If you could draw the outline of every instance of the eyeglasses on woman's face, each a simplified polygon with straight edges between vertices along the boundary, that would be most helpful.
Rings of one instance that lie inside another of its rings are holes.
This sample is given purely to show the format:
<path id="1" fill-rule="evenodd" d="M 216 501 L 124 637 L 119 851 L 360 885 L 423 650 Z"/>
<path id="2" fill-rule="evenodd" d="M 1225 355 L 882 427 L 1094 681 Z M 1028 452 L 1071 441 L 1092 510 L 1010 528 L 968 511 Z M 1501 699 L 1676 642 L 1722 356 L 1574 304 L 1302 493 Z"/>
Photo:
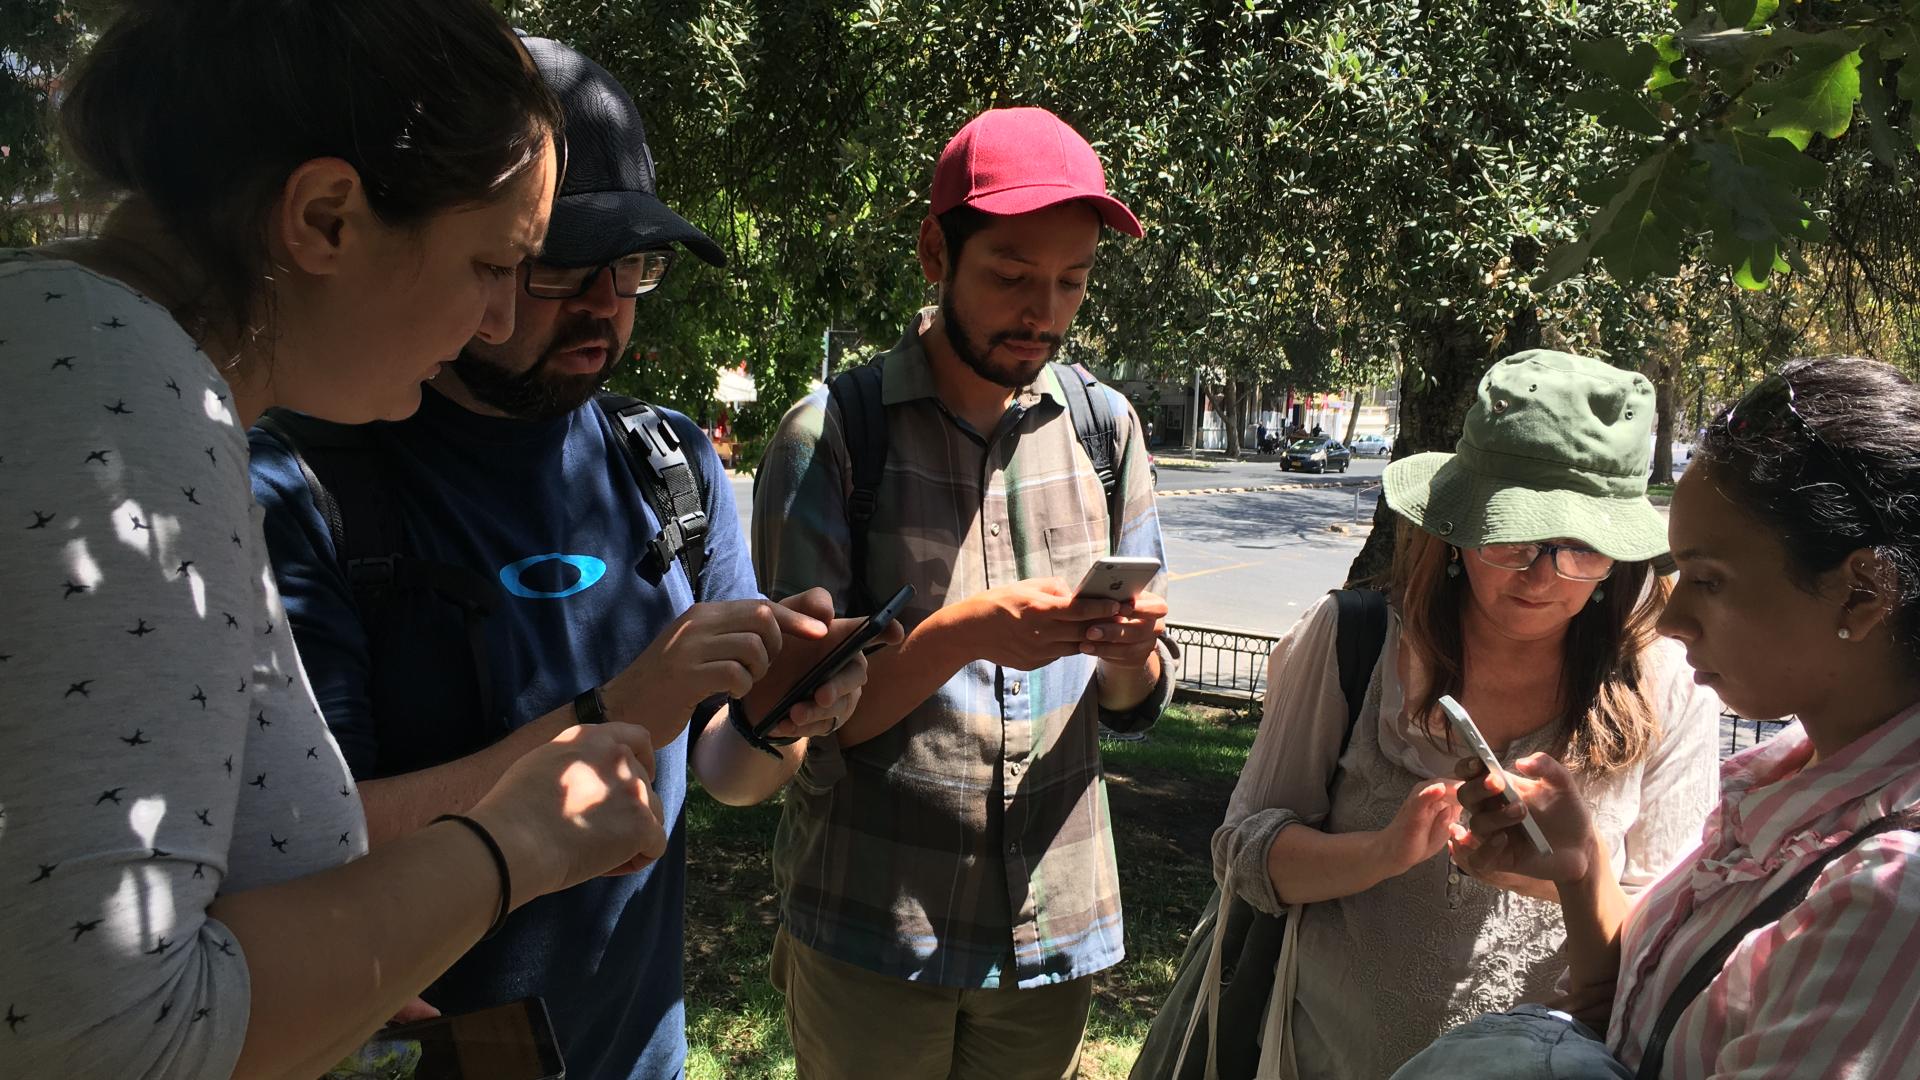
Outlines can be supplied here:
<path id="1" fill-rule="evenodd" d="M 1543 553 L 1549 555 L 1554 572 L 1562 578 L 1577 581 L 1600 581 L 1609 577 L 1615 565 L 1615 559 L 1586 547 L 1545 542 L 1488 545 L 1473 550 L 1482 563 L 1501 569 L 1517 572 L 1528 571 Z"/>

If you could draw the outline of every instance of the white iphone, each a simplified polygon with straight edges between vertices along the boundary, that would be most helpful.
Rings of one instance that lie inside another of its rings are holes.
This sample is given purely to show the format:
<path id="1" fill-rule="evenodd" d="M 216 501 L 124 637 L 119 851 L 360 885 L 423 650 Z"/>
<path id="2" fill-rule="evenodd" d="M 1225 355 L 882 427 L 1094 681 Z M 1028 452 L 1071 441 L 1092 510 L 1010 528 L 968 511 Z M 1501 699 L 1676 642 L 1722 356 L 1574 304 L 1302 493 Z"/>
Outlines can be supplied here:
<path id="1" fill-rule="evenodd" d="M 1076 590 L 1076 599 L 1109 599 L 1125 603 L 1132 600 L 1145 590 L 1162 568 L 1159 560 L 1149 557 L 1106 556 L 1096 560 L 1089 569 Z"/>
<path id="2" fill-rule="evenodd" d="M 1507 803 L 1521 805 L 1525 814 L 1520 823 L 1540 855 L 1552 855 L 1553 849 L 1515 789 L 1503 768 L 1466 710 L 1452 696 L 1442 695 L 1437 702 L 1447 715 L 1455 731 L 1473 750 L 1490 774 L 1499 776 L 1503 783 L 1503 793 Z"/>

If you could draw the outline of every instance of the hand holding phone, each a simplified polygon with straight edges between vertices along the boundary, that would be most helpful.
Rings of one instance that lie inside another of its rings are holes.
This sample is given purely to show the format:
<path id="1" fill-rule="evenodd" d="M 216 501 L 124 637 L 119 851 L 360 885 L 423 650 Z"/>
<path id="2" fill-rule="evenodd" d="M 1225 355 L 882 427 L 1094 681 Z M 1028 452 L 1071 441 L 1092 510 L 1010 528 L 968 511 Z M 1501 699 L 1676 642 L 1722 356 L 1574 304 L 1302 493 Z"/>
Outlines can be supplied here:
<path id="1" fill-rule="evenodd" d="M 1544 856 L 1553 854 L 1553 850 L 1540 827 L 1519 795 L 1499 761 L 1463 706 L 1449 695 L 1442 695 L 1437 702 L 1449 719 L 1456 733 L 1470 747 L 1489 773 L 1501 779 L 1503 797 L 1511 805 L 1521 805 L 1523 814 L 1520 824 L 1529 837 L 1538 853 Z"/>
<path id="2" fill-rule="evenodd" d="M 1105 556 L 1095 560 L 1083 577 L 1075 592 L 1076 599 L 1107 599 L 1125 603 L 1131 601 L 1146 589 L 1161 571 L 1162 565 L 1158 559 L 1147 557 Z"/>
<path id="3" fill-rule="evenodd" d="M 878 611 L 869 617 L 834 619 L 827 636 L 818 642 L 785 641 L 771 668 L 738 703 L 738 725 L 755 745 L 777 746 L 794 740 L 774 737 L 771 731 L 786 719 L 794 707 L 813 698 L 818 690 L 859 654 L 882 646 L 875 642 L 891 628 L 914 593 L 913 586 L 904 586 Z M 795 675 L 796 668 L 810 660 L 810 664 Z"/>

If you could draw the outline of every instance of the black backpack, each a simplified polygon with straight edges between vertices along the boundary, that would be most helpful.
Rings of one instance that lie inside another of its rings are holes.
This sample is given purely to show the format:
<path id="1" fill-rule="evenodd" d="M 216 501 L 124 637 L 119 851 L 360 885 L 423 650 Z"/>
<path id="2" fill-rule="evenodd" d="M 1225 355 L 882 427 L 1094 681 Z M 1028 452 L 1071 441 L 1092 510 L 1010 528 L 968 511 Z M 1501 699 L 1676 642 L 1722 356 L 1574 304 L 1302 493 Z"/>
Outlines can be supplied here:
<path id="1" fill-rule="evenodd" d="M 850 560 L 857 612 L 872 611 L 876 606 L 865 585 L 869 526 L 877 505 L 877 495 L 888 452 L 888 424 L 882 391 L 882 367 L 877 361 L 855 367 L 832 378 L 828 394 L 840 410 L 852 472 L 852 491 L 848 505 L 850 532 Z M 1109 504 L 1110 518 L 1116 528 L 1118 515 L 1111 512 L 1117 488 L 1119 452 L 1117 423 L 1110 404 L 1096 379 L 1083 365 L 1053 362 L 1048 365 L 1059 379 L 1077 438 L 1093 464 Z"/>
<path id="2" fill-rule="evenodd" d="M 295 458 L 329 533 L 364 626 L 379 627 L 389 605 L 406 593 L 430 594 L 454 606 L 461 612 L 483 717 L 495 717 L 481 624 L 501 603 L 501 589 L 491 576 L 468 567 L 417 557 L 409 552 L 402 536 L 381 427 L 377 425 L 342 425 L 275 408 L 261 415 L 257 425 L 278 439 Z M 684 565 L 697 601 L 700 597 L 708 526 L 703 475 L 687 458 L 679 436 L 663 413 L 647 402 L 603 392 L 594 402 L 625 436 L 621 445 L 647 502 L 663 526 L 650 542 L 646 569 L 663 575 L 676 559 Z"/>

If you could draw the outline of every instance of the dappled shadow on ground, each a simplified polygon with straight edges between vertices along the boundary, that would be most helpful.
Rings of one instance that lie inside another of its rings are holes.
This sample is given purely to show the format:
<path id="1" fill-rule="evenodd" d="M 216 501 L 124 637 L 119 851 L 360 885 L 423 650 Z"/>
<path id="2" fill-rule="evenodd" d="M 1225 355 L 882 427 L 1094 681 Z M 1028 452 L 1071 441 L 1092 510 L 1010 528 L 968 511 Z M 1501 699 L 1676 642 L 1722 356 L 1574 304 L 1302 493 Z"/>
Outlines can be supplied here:
<path id="1" fill-rule="evenodd" d="M 1248 550 L 1266 550 L 1303 544 L 1350 547 L 1353 537 L 1331 530 L 1334 525 L 1354 526 L 1355 489 L 1330 489 L 1222 495 L 1162 500 L 1158 505 L 1163 531 L 1190 542 Z M 1371 520 L 1378 488 L 1361 491 L 1358 503 L 1359 521 L 1363 525 Z"/>

